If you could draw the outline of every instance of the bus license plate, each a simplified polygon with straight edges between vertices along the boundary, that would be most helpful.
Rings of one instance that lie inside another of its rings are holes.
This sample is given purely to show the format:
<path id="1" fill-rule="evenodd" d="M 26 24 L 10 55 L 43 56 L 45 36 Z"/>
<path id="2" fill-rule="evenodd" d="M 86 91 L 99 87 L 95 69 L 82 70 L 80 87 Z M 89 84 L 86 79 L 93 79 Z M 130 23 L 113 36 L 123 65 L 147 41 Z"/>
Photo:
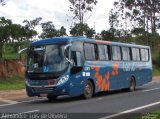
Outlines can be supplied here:
<path id="1" fill-rule="evenodd" d="M 40 94 L 40 97 L 47 97 L 49 95 L 47 94 Z"/>

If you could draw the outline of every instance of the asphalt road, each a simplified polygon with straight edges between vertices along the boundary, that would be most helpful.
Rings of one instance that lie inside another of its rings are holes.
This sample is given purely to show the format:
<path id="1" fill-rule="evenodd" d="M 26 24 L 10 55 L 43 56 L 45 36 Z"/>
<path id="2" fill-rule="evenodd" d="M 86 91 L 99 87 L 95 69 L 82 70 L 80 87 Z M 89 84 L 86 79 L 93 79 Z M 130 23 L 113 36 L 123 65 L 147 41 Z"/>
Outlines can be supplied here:
<path id="1" fill-rule="evenodd" d="M 146 85 L 137 88 L 135 92 L 119 91 L 105 92 L 97 94 L 92 98 L 93 99 L 85 100 L 79 97 L 66 97 L 68 96 L 59 97 L 56 101 L 52 102 L 50 102 L 45 98 L 28 98 L 16 100 L 9 100 L 4 103 L 0 102 L 0 115 L 4 118 L 15 116 L 16 118 L 15 114 L 22 114 L 25 116 L 21 118 L 27 118 L 26 115 L 31 118 L 36 118 L 40 117 L 44 119 L 49 118 L 59 119 L 62 118 L 71 119 L 69 118 L 78 119 L 109 119 L 107 118 L 116 119 L 130 119 L 135 118 L 135 117 L 144 115 L 145 116 L 147 112 L 151 112 L 158 109 L 160 110 L 160 80 L 155 80 L 150 83 Z M 3 115 L 9 113 L 14 113 L 9 115 Z M 154 116 L 158 116 L 156 115 L 151 115 Z"/>

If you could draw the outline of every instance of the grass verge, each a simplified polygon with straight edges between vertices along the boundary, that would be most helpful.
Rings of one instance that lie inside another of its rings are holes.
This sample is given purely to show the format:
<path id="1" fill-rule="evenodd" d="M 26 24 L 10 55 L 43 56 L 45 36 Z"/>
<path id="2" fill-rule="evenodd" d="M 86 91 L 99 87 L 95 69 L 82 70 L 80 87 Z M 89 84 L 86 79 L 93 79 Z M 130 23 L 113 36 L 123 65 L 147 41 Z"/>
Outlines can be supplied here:
<path id="1" fill-rule="evenodd" d="M 153 68 L 153 76 L 160 76 L 160 68 Z"/>
<path id="2" fill-rule="evenodd" d="M 148 113 L 144 113 L 140 116 L 133 118 L 134 119 L 160 119 L 160 110 L 158 110 Z"/>
<path id="3" fill-rule="evenodd" d="M 18 76 L 13 76 L 13 77 L 5 79 L 1 79 L 0 82 L 0 90 L 13 90 L 24 89 L 25 88 L 24 83 L 24 82 L 23 78 L 22 78 Z"/>

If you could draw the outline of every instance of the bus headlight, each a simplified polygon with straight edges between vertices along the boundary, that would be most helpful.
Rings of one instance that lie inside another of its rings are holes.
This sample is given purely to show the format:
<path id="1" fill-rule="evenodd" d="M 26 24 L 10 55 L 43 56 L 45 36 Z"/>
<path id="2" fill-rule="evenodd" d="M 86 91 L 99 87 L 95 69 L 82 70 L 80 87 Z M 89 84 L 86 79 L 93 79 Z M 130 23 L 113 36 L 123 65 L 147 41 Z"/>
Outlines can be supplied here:
<path id="1" fill-rule="evenodd" d="M 31 86 L 30 85 L 27 79 L 25 79 L 25 83 L 27 86 Z"/>
<path id="2" fill-rule="evenodd" d="M 69 79 L 69 75 L 67 75 L 63 76 L 58 82 L 57 85 L 60 85 L 64 83 Z"/>

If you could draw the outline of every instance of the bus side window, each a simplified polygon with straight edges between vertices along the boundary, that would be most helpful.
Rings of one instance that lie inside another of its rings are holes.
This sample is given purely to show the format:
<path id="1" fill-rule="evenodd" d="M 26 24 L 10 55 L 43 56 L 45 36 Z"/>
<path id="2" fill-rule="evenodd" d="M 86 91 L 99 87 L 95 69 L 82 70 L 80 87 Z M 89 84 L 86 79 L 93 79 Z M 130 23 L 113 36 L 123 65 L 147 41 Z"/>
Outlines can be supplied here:
<path id="1" fill-rule="evenodd" d="M 132 60 L 135 61 L 140 61 L 140 52 L 139 48 L 132 48 Z"/>
<path id="2" fill-rule="evenodd" d="M 97 58 L 96 53 L 96 45 L 94 44 L 89 43 L 85 43 L 84 46 L 85 56 L 86 60 L 93 60 L 97 59 L 96 56 Z"/>
<path id="3" fill-rule="evenodd" d="M 71 54 L 73 62 L 73 65 L 77 67 L 78 67 L 82 66 L 81 53 L 82 52 L 76 51 L 72 51 Z"/>
<path id="4" fill-rule="evenodd" d="M 131 59 L 130 55 L 130 51 L 129 47 L 122 47 L 122 57 L 124 61 L 129 61 Z"/>
<path id="5" fill-rule="evenodd" d="M 121 61 L 121 50 L 119 46 L 112 46 L 112 57 L 113 61 Z"/>
<path id="6" fill-rule="evenodd" d="M 147 49 L 142 49 L 144 48 L 140 49 L 141 51 L 141 60 L 145 62 L 148 61 L 149 61 L 149 50 Z"/>
<path id="7" fill-rule="evenodd" d="M 104 46 L 105 45 L 98 45 L 98 48 L 99 60 L 106 60 L 106 53 L 105 55 L 106 50 Z"/>
<path id="8" fill-rule="evenodd" d="M 81 71 L 82 69 L 82 65 L 81 52 L 77 51 L 72 51 L 71 54 L 72 61 L 73 63 L 73 67 L 71 69 L 71 75 L 75 74 Z"/>
<path id="9" fill-rule="evenodd" d="M 103 60 L 101 61 L 105 60 L 109 60 L 109 54 L 108 50 L 109 52 L 108 47 L 107 45 L 98 45 L 98 50 L 99 60 Z"/>

